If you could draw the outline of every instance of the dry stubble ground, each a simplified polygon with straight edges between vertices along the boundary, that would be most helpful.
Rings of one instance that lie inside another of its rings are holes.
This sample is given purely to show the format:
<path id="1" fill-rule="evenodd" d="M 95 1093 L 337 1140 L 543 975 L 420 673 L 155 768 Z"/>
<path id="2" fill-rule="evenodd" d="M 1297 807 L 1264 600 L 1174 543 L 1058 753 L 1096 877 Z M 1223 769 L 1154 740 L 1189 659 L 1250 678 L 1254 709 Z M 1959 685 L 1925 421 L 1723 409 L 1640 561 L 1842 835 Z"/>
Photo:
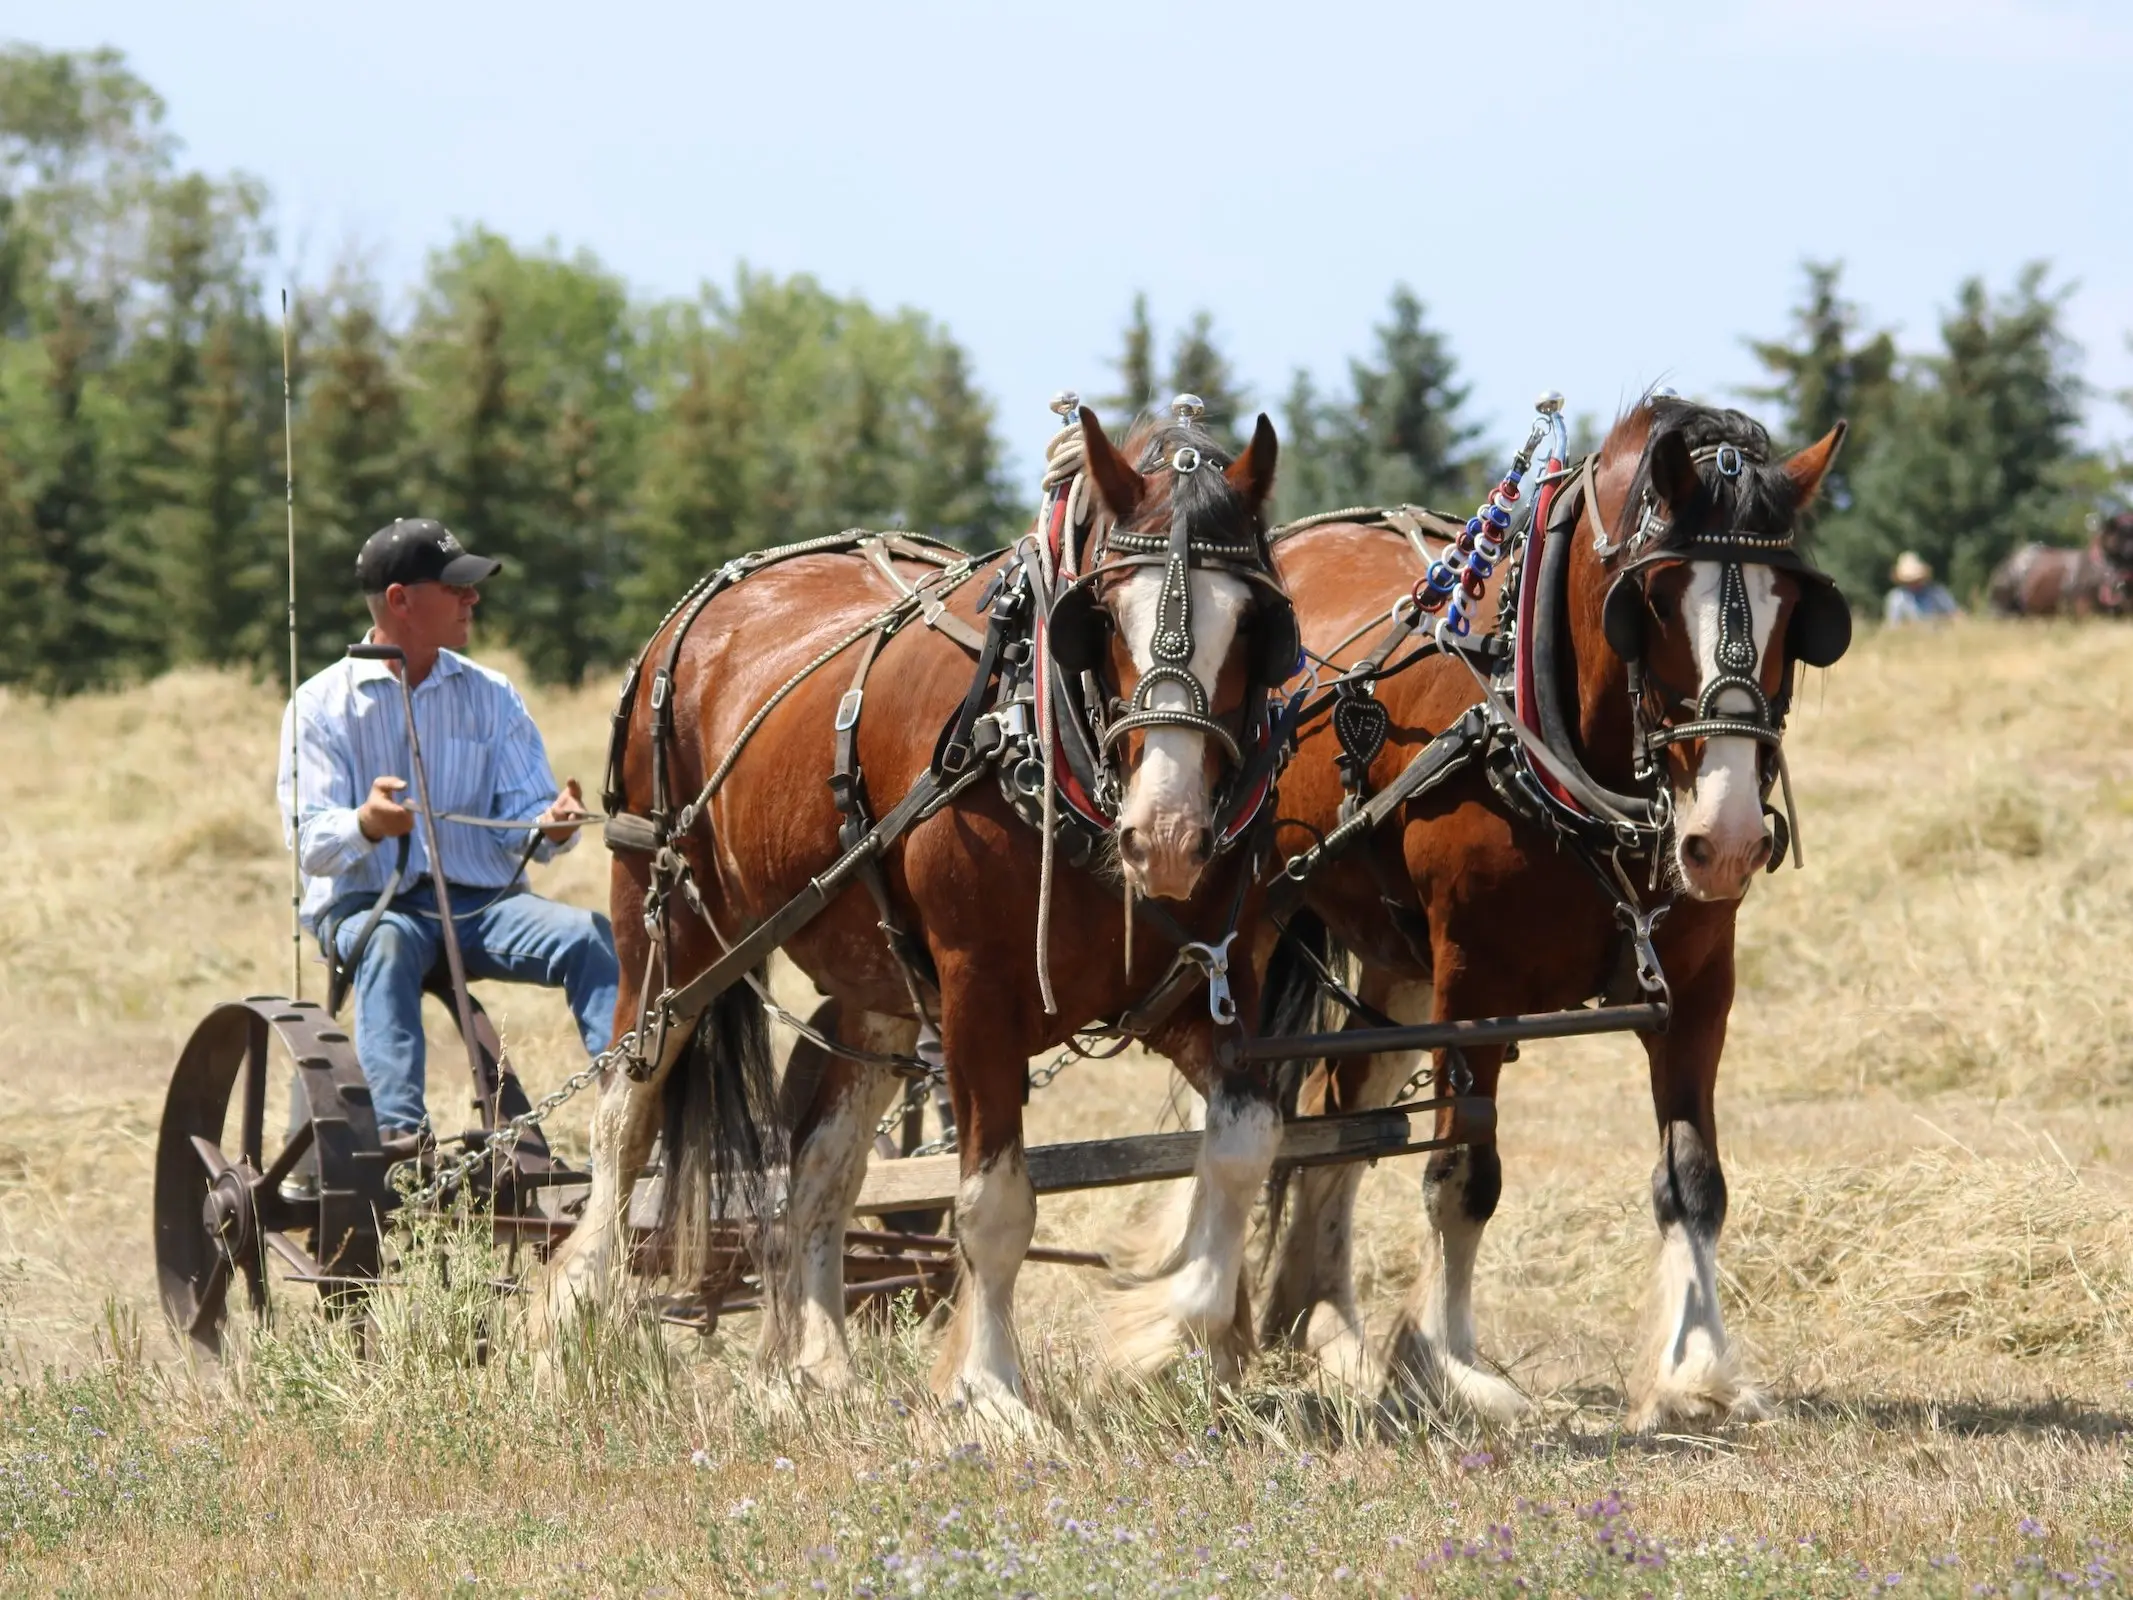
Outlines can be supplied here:
<path id="1" fill-rule="evenodd" d="M 267 798 L 275 697 L 238 679 L 193 674 L 58 707 L 0 700 L 0 761 L 12 779 L 0 833 L 0 1587 L 29 1592 L 809 1593 L 1764 1592 L 2110 1590 L 2133 1513 L 2126 1452 L 2133 1381 L 2133 1005 L 2133 632 L 1966 624 L 1934 635 L 1872 637 L 1803 696 L 1791 744 L 1811 868 L 1761 883 L 1744 917 L 1743 988 L 1720 1092 L 1733 1210 L 1724 1250 L 1728 1315 L 1777 1406 L 1771 1422 L 1649 1442 L 1620 1433 L 1621 1393 L 1649 1256 L 1650 1112 L 1633 1043 L 1531 1047 L 1502 1096 L 1506 1193 L 1482 1256 L 1483 1344 L 1543 1405 L 1539 1424 L 1504 1436 L 1433 1418 L 1395 1434 L 1315 1398 L 1305 1373 L 1268 1360 L 1240 1396 L 1178 1381 L 1127 1395 L 1093 1381 L 1091 1281 L 1068 1268 L 1029 1268 L 1021 1301 L 1037 1389 L 1059 1432 L 1022 1449 L 975 1439 L 924 1399 L 925 1337 L 903 1326 L 864 1338 L 870 1397 L 781 1410 L 747 1380 L 747 1317 L 706 1345 L 623 1321 L 541 1386 L 487 1296 L 434 1289 L 383 1306 L 378 1351 L 363 1361 L 299 1299 L 220 1376 L 179 1362 L 153 1302 L 147 1179 L 168 1065 L 193 1020 L 219 997 L 286 986 L 284 873 Z M 1036 1139 L 1152 1127 L 1171 1096 L 1159 1067 L 1131 1059 L 1073 1068 L 1031 1108 Z M 1417 1269 L 1416 1166 L 1368 1175 L 1359 1269 L 1380 1328 Z M 488 995 L 536 1089 L 571 1070 L 576 1047 L 555 997 L 500 989 Z M 535 700 L 560 770 L 596 774 L 606 689 Z M 1086 1245 L 1119 1227 L 1132 1199 L 1105 1193 L 1047 1203 L 1039 1238 Z M 544 891 L 598 905 L 604 868 L 594 845 L 543 874 Z M 441 1052 L 432 1105 L 449 1122 L 463 1097 Z M 465 1359 L 477 1332 L 498 1335 L 486 1367 Z M 577 1106 L 558 1119 L 566 1148 L 583 1133 Z"/>

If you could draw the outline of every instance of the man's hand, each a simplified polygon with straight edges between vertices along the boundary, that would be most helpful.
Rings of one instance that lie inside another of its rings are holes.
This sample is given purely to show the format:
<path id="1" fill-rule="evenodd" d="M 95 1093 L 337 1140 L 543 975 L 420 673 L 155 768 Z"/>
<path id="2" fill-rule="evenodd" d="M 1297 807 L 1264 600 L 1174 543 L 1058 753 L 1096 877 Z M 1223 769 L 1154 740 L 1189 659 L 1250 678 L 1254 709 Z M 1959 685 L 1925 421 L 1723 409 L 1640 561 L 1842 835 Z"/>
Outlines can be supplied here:
<path id="1" fill-rule="evenodd" d="M 370 793 L 356 811 L 359 829 L 365 838 L 374 842 L 410 834 L 415 824 L 415 813 L 396 798 L 407 786 L 405 780 L 392 776 L 382 776 L 374 780 Z"/>
<path id="2" fill-rule="evenodd" d="M 535 822 L 542 823 L 567 819 L 586 815 L 579 783 L 574 777 L 566 780 L 555 799 Z M 550 842 L 559 845 L 567 842 L 577 830 L 573 827 L 549 827 L 542 830 L 545 838 Z"/>

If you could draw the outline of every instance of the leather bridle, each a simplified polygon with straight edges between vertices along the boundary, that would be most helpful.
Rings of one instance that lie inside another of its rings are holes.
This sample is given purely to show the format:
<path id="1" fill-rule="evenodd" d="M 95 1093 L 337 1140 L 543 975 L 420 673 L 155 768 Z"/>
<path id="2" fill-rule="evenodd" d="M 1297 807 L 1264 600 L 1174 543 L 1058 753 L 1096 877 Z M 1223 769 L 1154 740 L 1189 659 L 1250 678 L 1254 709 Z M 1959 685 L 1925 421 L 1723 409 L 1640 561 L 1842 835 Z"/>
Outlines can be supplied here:
<path id="1" fill-rule="evenodd" d="M 1097 536 L 1091 567 L 1061 583 L 1049 609 L 1044 644 L 1068 678 L 1083 675 L 1119 714 L 1098 718 L 1096 753 L 1107 767 L 1128 735 L 1166 727 L 1194 732 L 1211 739 L 1223 752 L 1227 769 L 1217 797 L 1218 841 L 1225 845 L 1237 838 L 1277 757 L 1281 731 L 1269 725 L 1267 701 L 1294 674 L 1301 650 L 1292 603 L 1265 559 L 1264 529 L 1255 521 L 1233 541 L 1190 531 L 1183 481 L 1173 483 L 1171 519 L 1165 532 L 1128 531 L 1112 525 Z M 1194 640 L 1191 574 L 1196 570 L 1224 573 L 1250 585 L 1257 597 L 1243 628 L 1250 631 L 1249 679 L 1237 730 L 1214 712 L 1208 690 L 1191 668 Z M 1154 567 L 1162 572 L 1149 668 L 1141 673 L 1128 699 L 1108 699 L 1099 641 L 1110 617 L 1098 598 L 1101 587 L 1117 577 Z M 1167 467 L 1180 481 L 1201 470 L 1219 470 L 1189 442 L 1143 468 Z M 1154 693 L 1166 683 L 1183 690 L 1185 705 L 1157 705 Z M 1114 795 L 1124 787 L 1118 774 L 1102 773 Z"/>
<path id="2" fill-rule="evenodd" d="M 1603 603 L 1603 629 L 1609 645 L 1626 664 L 1634 733 L 1634 770 L 1639 781 L 1664 787 L 1663 760 L 1671 746 L 1720 737 L 1751 739 L 1766 753 L 1757 765 L 1763 798 L 1783 774 L 1782 742 L 1796 662 L 1827 667 L 1842 656 L 1852 636 L 1850 611 L 1831 578 L 1805 560 L 1791 530 L 1773 532 L 1741 526 L 1699 531 L 1691 541 L 1668 545 L 1672 522 L 1654 490 L 1647 485 L 1637 506 L 1635 530 L 1623 539 L 1612 538 L 1598 505 L 1595 457 L 1588 457 L 1582 471 L 1582 500 L 1590 518 L 1593 551 L 1614 573 Z M 1720 566 L 1719 637 L 1714 657 L 1719 670 L 1692 695 L 1664 681 L 1648 664 L 1651 577 L 1658 568 L 1701 562 Z M 1800 593 L 1785 634 L 1783 682 L 1775 696 L 1765 692 L 1745 568 L 1762 566 L 1793 575 Z M 1694 466 L 1712 465 L 1723 478 L 1737 478 L 1762 456 L 1727 442 L 1690 452 Z M 1795 827 L 1786 818 L 1770 861 L 1780 865 Z M 1730 692 L 1746 697 L 1747 708 L 1725 708 L 1721 702 Z"/>

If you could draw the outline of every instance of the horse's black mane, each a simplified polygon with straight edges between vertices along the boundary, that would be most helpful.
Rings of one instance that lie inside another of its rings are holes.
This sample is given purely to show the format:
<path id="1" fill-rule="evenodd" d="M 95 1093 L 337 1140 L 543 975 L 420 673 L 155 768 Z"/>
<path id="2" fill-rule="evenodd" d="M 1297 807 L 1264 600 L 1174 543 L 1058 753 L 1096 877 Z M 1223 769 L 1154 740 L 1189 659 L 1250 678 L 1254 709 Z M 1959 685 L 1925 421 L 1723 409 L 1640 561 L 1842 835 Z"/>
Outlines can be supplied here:
<path id="1" fill-rule="evenodd" d="M 1688 506 L 1670 506 L 1671 516 L 1660 548 L 1693 543 L 1707 533 L 1747 530 L 1771 536 L 1795 531 L 1799 520 L 1797 492 L 1762 425 L 1740 411 L 1703 405 L 1670 396 L 1647 396 L 1615 425 L 1618 432 L 1647 415 L 1650 419 L 1642 456 L 1630 487 L 1625 515 L 1630 526 L 1650 484 L 1654 449 L 1665 437 L 1676 436 L 1693 451 L 1729 444 L 1739 448 L 1744 458 L 1742 471 L 1733 479 L 1720 475 L 1712 461 L 1700 465 L 1701 491 Z"/>
<path id="2" fill-rule="evenodd" d="M 1194 423 L 1165 418 L 1143 417 L 1130 429 L 1121 451 L 1147 479 L 1153 492 L 1134 519 L 1142 527 L 1167 527 L 1177 496 L 1183 495 L 1188 532 L 1236 545 L 1242 533 L 1263 550 L 1264 525 L 1251 515 L 1244 498 L 1224 474 L 1235 458 L 1206 429 Z M 1189 446 L 1200 454 L 1201 469 L 1180 475 L 1168 466 L 1179 449 Z"/>

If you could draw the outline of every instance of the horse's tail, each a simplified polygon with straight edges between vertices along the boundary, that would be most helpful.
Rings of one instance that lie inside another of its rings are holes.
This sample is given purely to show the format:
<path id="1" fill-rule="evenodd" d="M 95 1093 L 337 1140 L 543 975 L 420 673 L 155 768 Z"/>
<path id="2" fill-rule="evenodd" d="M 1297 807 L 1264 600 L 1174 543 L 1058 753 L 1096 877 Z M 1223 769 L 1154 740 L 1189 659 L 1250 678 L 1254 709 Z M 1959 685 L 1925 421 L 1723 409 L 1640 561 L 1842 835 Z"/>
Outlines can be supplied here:
<path id="1" fill-rule="evenodd" d="M 1345 966 L 1347 957 L 1321 918 L 1300 906 L 1290 917 L 1275 946 L 1261 988 L 1260 1038 L 1275 1038 L 1329 1030 L 1338 1024 L 1319 974 Z M 1272 1070 L 1276 1101 L 1285 1117 L 1294 1115 L 1304 1082 L 1316 1061 L 1301 1059 L 1277 1061 Z M 1267 1185 L 1265 1238 L 1270 1249 L 1280 1230 L 1290 1168 L 1278 1168 Z"/>
<path id="2" fill-rule="evenodd" d="M 1261 989 L 1260 1038 L 1282 1037 L 1325 1030 L 1336 1024 L 1320 978 L 1321 969 L 1332 970 L 1336 963 L 1345 964 L 1346 956 L 1321 918 L 1306 908 L 1296 909 L 1275 945 Z M 1312 1062 L 1291 1060 L 1277 1063 L 1273 1080 L 1284 1112 L 1291 1112 Z"/>
<path id="3" fill-rule="evenodd" d="M 671 1243 L 675 1274 L 685 1282 L 703 1278 L 734 1259 L 720 1245 L 719 1221 L 742 1224 L 745 1232 L 759 1233 L 774 1211 L 772 1179 L 786 1164 L 786 1130 L 778 1113 L 778 1097 L 768 1020 L 752 981 L 743 981 L 726 990 L 702 1013 L 665 1081 L 665 1172 L 661 1225 Z"/>

